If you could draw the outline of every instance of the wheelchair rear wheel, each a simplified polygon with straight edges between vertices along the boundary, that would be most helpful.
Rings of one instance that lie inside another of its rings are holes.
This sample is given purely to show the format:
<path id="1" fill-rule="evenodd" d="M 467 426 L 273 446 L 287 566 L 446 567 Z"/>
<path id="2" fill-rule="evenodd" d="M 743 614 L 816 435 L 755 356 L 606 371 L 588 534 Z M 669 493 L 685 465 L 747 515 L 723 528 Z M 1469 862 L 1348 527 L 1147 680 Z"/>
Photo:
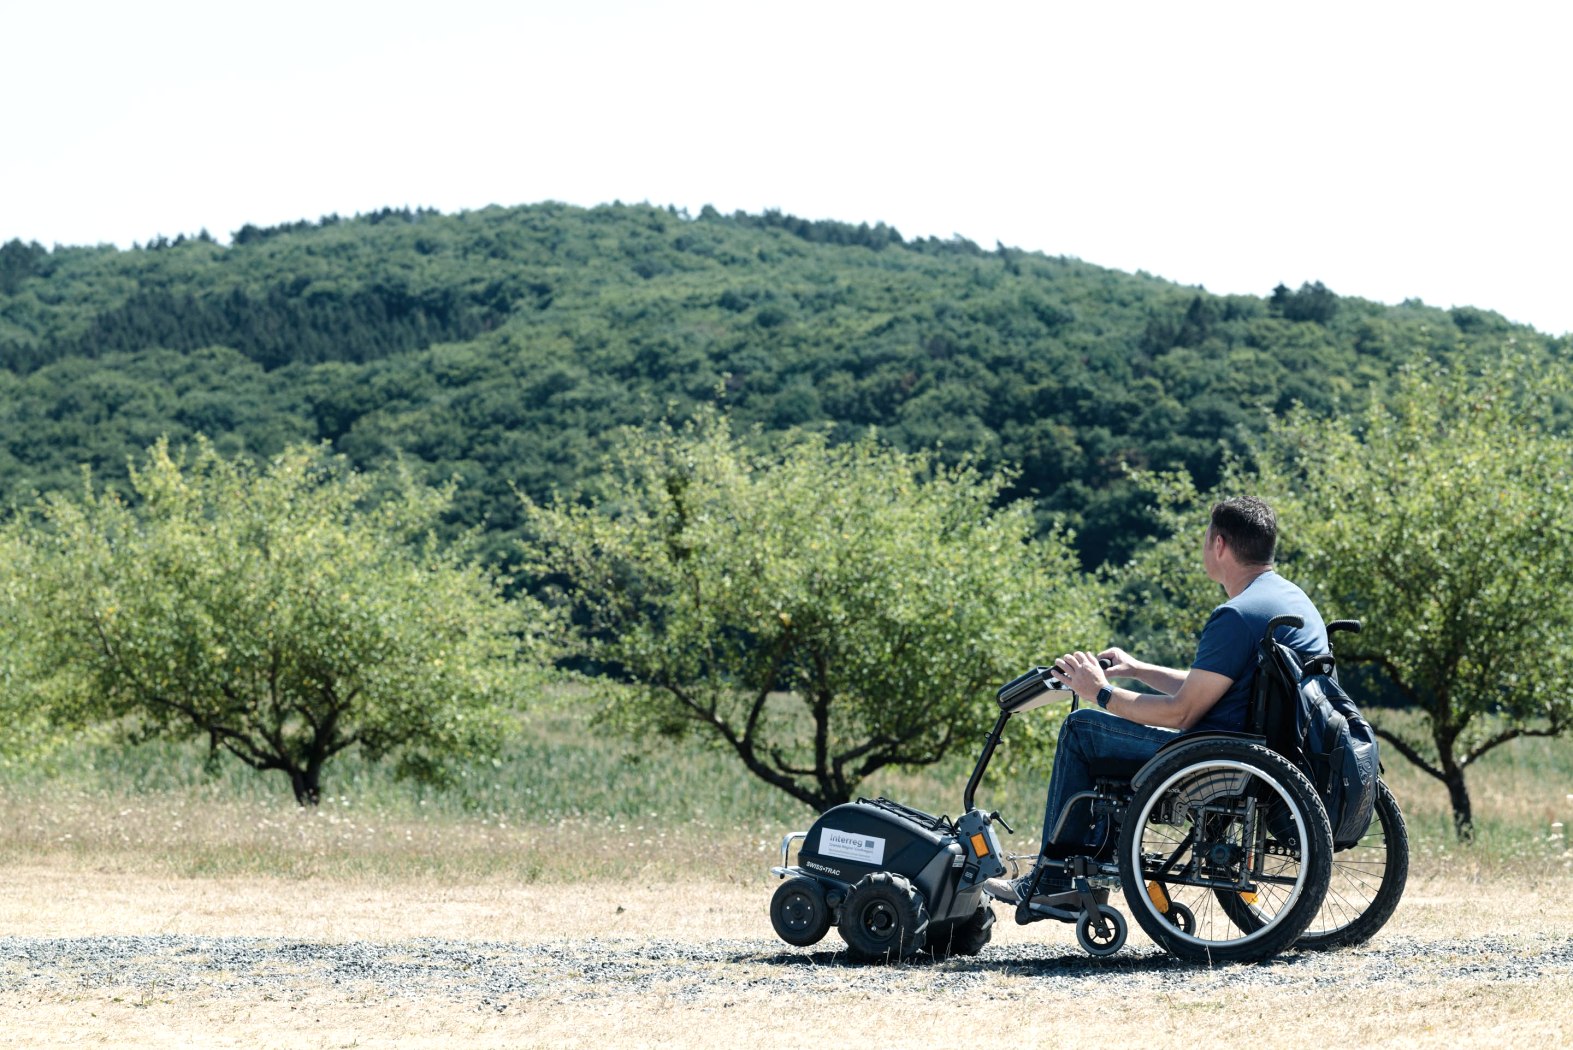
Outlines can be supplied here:
<path id="1" fill-rule="evenodd" d="M 1395 798 L 1384 783 L 1377 780 L 1374 818 L 1366 833 L 1357 844 L 1334 853 L 1328 890 L 1320 909 L 1296 944 L 1307 949 L 1331 949 L 1364 943 L 1384 926 L 1397 907 L 1407 880 L 1409 853 L 1406 825 Z M 1260 922 L 1253 909 L 1238 902 L 1238 897 L 1220 897 L 1224 904 L 1235 909 L 1234 920 L 1244 930 Z"/>
<path id="2" fill-rule="evenodd" d="M 1291 947 L 1315 916 L 1327 891 L 1333 851 L 1328 817 L 1310 782 L 1286 760 L 1260 744 L 1217 738 L 1178 747 L 1154 762 L 1133 793 L 1122 825 L 1118 861 L 1128 907 L 1147 935 L 1177 957 L 1200 962 L 1257 961 Z M 1243 928 L 1223 903 L 1224 895 L 1248 904 L 1253 919 Z"/>

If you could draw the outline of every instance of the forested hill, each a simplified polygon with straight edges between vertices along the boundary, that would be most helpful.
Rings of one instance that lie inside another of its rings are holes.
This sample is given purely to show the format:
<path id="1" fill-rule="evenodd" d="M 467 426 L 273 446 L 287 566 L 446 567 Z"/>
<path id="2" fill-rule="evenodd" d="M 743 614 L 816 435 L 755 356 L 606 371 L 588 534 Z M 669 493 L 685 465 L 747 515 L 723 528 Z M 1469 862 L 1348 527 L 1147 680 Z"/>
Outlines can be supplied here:
<path id="1" fill-rule="evenodd" d="M 1561 355 L 1569 348 L 1483 310 L 1377 305 L 1309 284 L 1229 297 L 1066 259 L 961 241 L 905 240 L 894 229 L 706 211 L 697 217 L 647 206 L 574 207 L 545 204 L 454 215 L 405 210 L 238 231 L 225 247 L 205 235 L 126 250 L 6 243 L 0 258 L 0 498 L 76 484 L 82 462 L 107 478 L 163 433 L 177 440 L 205 432 L 225 450 L 269 454 L 291 441 L 327 439 L 360 465 L 378 465 L 400 450 L 439 478 L 462 477 L 462 514 L 504 540 L 519 518 L 510 485 L 535 495 L 573 487 L 592 472 L 611 428 L 683 413 L 722 396 L 735 418 L 771 429 L 826 423 L 845 436 L 876 426 L 888 440 L 1020 469 L 1015 495 L 1037 495 L 1044 519 L 1061 514 L 1078 527 L 1089 563 L 1117 554 L 1140 532 L 1141 510 L 1118 465 L 1185 466 L 1204 484 L 1215 478 L 1223 449 L 1296 400 L 1322 410 L 1355 408 L 1401 364 L 1421 352 L 1448 358 L 1486 353 L 1508 340 Z"/>

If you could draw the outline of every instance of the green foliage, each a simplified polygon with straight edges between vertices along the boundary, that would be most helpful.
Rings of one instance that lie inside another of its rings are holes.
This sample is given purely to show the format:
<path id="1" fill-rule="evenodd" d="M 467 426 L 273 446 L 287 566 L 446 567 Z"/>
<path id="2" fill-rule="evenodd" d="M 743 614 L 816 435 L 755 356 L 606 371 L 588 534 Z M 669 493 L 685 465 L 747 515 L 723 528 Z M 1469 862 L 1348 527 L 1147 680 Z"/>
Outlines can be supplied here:
<path id="1" fill-rule="evenodd" d="M 1291 523 L 1287 556 L 1323 610 L 1364 619 L 1364 632 L 1338 644 L 1340 661 L 1373 664 L 1402 699 L 1425 712 L 1428 741 L 1386 731 L 1382 735 L 1399 753 L 1448 786 L 1459 835 L 1469 835 L 1473 819 L 1464 773 L 1479 757 L 1517 736 L 1560 735 L 1573 723 L 1573 654 L 1567 646 L 1573 622 L 1573 446 L 1558 415 L 1570 391 L 1566 370 L 1536 368 L 1520 354 L 1508 352 L 1480 372 L 1422 364 L 1403 373 L 1393 394 L 1355 421 L 1323 420 L 1299 410 L 1271 429 L 1259 459 L 1261 486 Z"/>
<path id="2" fill-rule="evenodd" d="M 440 779 L 445 761 L 491 753 L 531 681 L 522 664 L 543 656 L 531 631 L 541 627 L 532 603 L 504 601 L 499 580 L 435 541 L 429 532 L 451 501 L 451 491 L 425 488 L 404 475 L 381 479 L 348 470 L 319 447 L 293 446 L 263 466 L 224 457 L 205 440 L 180 457 L 161 440 L 129 475 L 135 503 L 86 482 L 79 497 L 57 495 L 5 527 L 5 542 L 19 553 L 6 584 L 18 635 L 27 641 L 29 693 L 61 724 L 125 719 L 138 737 L 196 736 L 258 770 L 283 771 L 301 804 L 317 802 L 323 767 L 334 755 L 356 746 L 371 759 L 392 758 L 402 774 Z"/>
<path id="3" fill-rule="evenodd" d="M 1078 569 L 1061 533 L 1033 541 L 1031 517 L 1023 506 L 994 507 L 1002 484 L 967 467 L 945 467 L 926 454 L 903 454 L 867 438 L 835 447 L 821 434 L 800 434 L 778 451 L 758 452 L 733 435 L 725 419 L 706 415 L 688 427 L 626 432 L 596 504 L 529 505 L 533 566 L 557 579 L 579 625 L 577 652 L 635 687 L 600 686 L 617 724 L 635 733 L 696 733 L 735 753 L 753 774 L 817 809 L 848 800 L 864 778 L 889 765 L 918 766 L 938 761 L 987 720 L 986 697 L 1048 649 L 1099 637 L 1100 591 Z"/>
<path id="4" fill-rule="evenodd" d="M 178 443 L 204 433 L 228 454 L 275 455 L 288 443 L 327 441 L 363 470 L 403 457 L 430 482 L 463 477 L 451 515 L 455 529 L 482 524 L 490 558 L 502 562 L 522 524 L 513 486 L 540 500 L 592 477 L 617 427 L 687 414 L 723 394 L 732 417 L 775 433 L 820 424 L 840 443 L 876 426 L 891 445 L 1013 472 L 1003 499 L 1044 498 L 1037 527 L 1072 526 L 1084 565 L 1123 561 L 1155 530 L 1143 495 L 1119 468 L 1186 471 L 1205 490 L 1218 482 L 1226 453 L 1243 451 L 1265 415 L 1301 402 L 1315 411 L 1357 410 L 1416 349 L 1444 360 L 1471 360 L 1510 336 L 1541 356 L 1558 352 L 1546 339 L 1483 311 L 1377 306 L 1312 284 L 1274 298 L 1226 296 L 1004 247 L 988 252 L 966 241 L 905 240 L 892 228 L 706 211 L 697 217 L 646 206 L 571 207 L 548 204 L 450 215 L 405 210 L 241 230 L 227 248 L 201 236 L 134 249 L 0 246 L 0 498 L 73 487 L 79 463 L 104 476 L 163 434 Z"/>
<path id="5" fill-rule="evenodd" d="M 1306 321 L 1326 325 L 1336 315 L 1338 307 L 1338 297 L 1319 282 L 1303 284 L 1297 292 L 1290 292 L 1282 283 L 1274 288 L 1269 304 L 1270 310 L 1291 321 Z"/>

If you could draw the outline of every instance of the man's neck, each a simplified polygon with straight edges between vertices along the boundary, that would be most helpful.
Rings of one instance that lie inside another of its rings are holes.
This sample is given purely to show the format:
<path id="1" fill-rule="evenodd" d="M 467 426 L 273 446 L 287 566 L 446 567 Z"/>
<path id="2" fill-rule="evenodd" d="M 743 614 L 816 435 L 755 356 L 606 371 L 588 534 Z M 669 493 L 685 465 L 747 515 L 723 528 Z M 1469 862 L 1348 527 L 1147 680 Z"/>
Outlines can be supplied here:
<path id="1" fill-rule="evenodd" d="M 1273 570 L 1273 565 L 1257 565 L 1241 566 L 1224 580 L 1224 585 L 1227 597 L 1232 600 L 1237 597 L 1253 583 L 1257 578 Z"/>

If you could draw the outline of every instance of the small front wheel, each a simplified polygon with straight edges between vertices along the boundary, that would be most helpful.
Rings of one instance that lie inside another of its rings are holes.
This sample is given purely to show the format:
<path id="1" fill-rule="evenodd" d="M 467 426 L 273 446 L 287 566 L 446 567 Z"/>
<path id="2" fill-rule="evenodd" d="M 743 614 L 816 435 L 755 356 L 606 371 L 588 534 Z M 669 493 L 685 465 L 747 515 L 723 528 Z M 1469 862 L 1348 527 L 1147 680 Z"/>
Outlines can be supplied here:
<path id="1" fill-rule="evenodd" d="M 1109 905 L 1099 905 L 1096 912 L 1084 911 L 1077 922 L 1076 930 L 1078 942 L 1085 951 L 1096 957 L 1107 957 L 1117 953 L 1126 941 L 1128 930 L 1126 922 L 1122 914 Z"/>
<path id="2" fill-rule="evenodd" d="M 830 925 L 830 913 L 822 886 L 812 878 L 800 876 L 784 881 L 773 895 L 770 906 L 770 918 L 776 933 L 784 942 L 800 947 L 807 947 L 819 942 L 825 935 Z"/>

